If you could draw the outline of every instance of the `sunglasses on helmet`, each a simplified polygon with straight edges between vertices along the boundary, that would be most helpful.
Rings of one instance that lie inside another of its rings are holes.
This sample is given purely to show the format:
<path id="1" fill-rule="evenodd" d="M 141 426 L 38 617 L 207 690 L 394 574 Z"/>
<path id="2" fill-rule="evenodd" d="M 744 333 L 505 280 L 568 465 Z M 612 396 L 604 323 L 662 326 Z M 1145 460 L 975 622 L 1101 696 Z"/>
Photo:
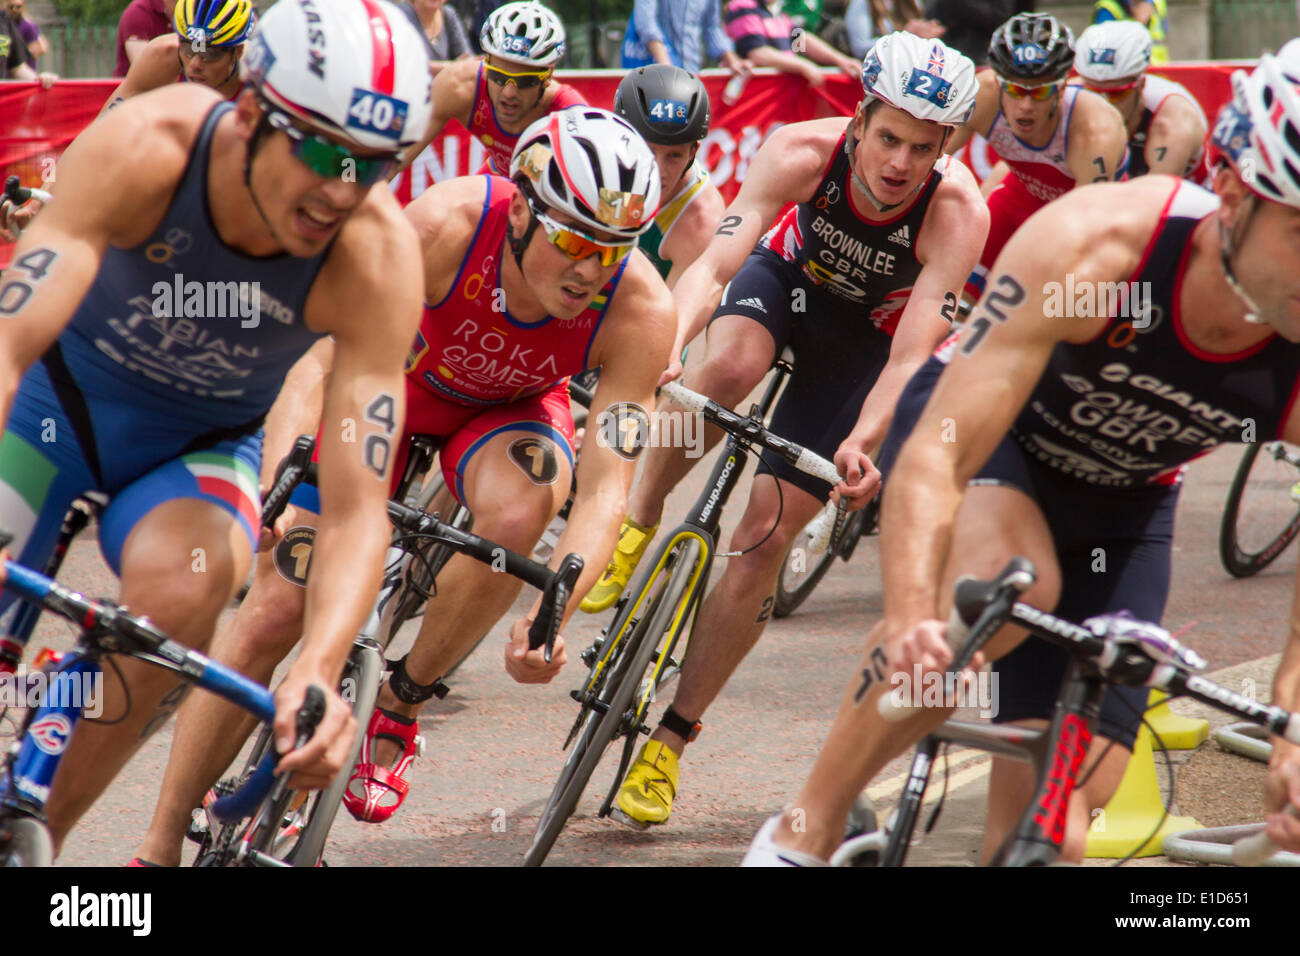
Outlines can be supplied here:
<path id="1" fill-rule="evenodd" d="M 1034 86 L 1027 86 L 1001 79 L 1000 85 L 1003 92 L 1015 99 L 1029 98 L 1035 101 L 1044 101 L 1055 95 L 1061 89 L 1061 83 L 1057 82 Z"/>
<path id="2" fill-rule="evenodd" d="M 538 210 L 531 200 L 527 202 L 531 213 L 542 226 L 550 243 L 573 260 L 581 261 L 593 255 L 598 255 L 601 267 L 608 267 L 616 264 L 626 257 L 636 247 L 635 243 L 627 244 L 615 242 L 600 241 L 570 227 L 564 226 Z"/>
<path id="3" fill-rule="evenodd" d="M 362 186 L 370 186 L 387 177 L 395 167 L 399 159 L 398 155 L 360 156 L 347 147 L 336 143 L 297 127 L 286 114 L 273 110 L 267 115 L 271 127 L 282 131 L 288 136 L 292 155 L 303 163 L 316 175 L 326 178 L 339 178 L 355 182 Z"/>
<path id="4" fill-rule="evenodd" d="M 516 73 L 504 70 L 485 62 L 486 78 L 495 85 L 505 87 L 509 82 L 513 82 L 520 91 L 536 88 L 551 75 L 551 70 L 529 71 Z"/>

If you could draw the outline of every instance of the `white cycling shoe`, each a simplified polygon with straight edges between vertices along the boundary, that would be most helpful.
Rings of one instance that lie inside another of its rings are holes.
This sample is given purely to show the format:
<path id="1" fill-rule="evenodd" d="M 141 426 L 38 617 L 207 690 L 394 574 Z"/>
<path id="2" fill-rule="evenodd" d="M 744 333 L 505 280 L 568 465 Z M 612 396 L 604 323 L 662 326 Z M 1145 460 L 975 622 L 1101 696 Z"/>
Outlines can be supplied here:
<path id="1" fill-rule="evenodd" d="M 777 845 L 773 840 L 773 835 L 780 823 L 781 812 L 767 819 L 757 833 L 740 865 L 744 867 L 824 867 L 829 865 L 826 861 L 810 854 Z"/>

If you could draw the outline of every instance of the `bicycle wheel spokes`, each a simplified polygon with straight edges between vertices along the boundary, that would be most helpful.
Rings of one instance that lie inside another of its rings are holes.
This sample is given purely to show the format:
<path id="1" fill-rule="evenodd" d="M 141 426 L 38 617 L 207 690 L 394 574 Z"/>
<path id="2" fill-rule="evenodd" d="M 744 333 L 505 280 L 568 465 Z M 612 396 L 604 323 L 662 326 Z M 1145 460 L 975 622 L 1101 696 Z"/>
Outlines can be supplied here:
<path id="1" fill-rule="evenodd" d="M 1279 441 L 1248 445 L 1233 481 L 1225 507 L 1220 536 L 1220 553 L 1225 567 L 1233 576 L 1246 577 L 1257 573 L 1275 560 L 1300 531 L 1300 455 L 1295 447 Z"/>
<path id="2" fill-rule="evenodd" d="M 603 714 L 592 707 L 538 825 L 533 844 L 525 856 L 525 865 L 540 866 L 573 811 L 610 743 L 625 732 L 637 738 L 637 696 L 650 661 L 660 645 L 660 636 L 673 632 L 674 623 L 684 619 L 683 603 L 689 610 L 688 593 L 702 577 L 704 545 L 698 537 L 685 536 L 673 542 L 633 604 L 627 623 L 616 632 L 616 644 L 596 663 L 604 663 L 609 672 L 599 698 L 605 709 Z M 646 594 L 655 594 L 649 601 L 643 599 Z"/>

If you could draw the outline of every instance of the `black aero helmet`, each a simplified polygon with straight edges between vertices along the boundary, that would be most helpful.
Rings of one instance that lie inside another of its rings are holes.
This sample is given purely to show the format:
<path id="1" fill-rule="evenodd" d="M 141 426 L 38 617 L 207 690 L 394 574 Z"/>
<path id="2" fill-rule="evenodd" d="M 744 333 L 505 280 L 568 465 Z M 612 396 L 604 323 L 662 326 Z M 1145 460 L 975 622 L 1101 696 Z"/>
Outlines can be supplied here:
<path id="1" fill-rule="evenodd" d="M 1037 80 L 1048 83 L 1062 79 L 1069 73 L 1074 61 L 1074 37 L 1072 31 L 1050 14 L 1018 14 L 1005 22 L 993 33 L 989 48 L 989 63 L 998 75 L 1008 78 Z"/>
<path id="2" fill-rule="evenodd" d="M 703 139 L 709 130 L 709 98 L 701 81 L 689 72 L 671 65 L 656 64 L 633 70 L 626 75 L 618 87 L 614 101 L 614 112 L 626 119 L 650 144 L 668 146 L 694 143 Z"/>

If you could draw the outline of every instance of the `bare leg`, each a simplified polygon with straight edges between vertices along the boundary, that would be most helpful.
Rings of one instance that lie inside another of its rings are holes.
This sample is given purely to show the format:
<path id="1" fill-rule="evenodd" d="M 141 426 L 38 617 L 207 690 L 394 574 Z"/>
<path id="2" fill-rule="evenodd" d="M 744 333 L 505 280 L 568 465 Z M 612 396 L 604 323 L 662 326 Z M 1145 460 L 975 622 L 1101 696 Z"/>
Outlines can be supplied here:
<path id="1" fill-rule="evenodd" d="M 770 333 L 751 319 L 743 316 L 721 316 L 708 327 L 708 351 L 702 363 L 687 369 L 682 383 L 728 408 L 734 408 L 750 393 L 772 365 L 776 346 Z M 629 499 L 628 514 L 637 523 L 649 528 L 660 520 L 664 500 L 699 460 L 686 457 L 686 449 L 679 447 L 656 447 L 648 450 L 641 474 Z M 707 426 L 701 454 L 716 445 L 723 433 L 715 427 Z M 667 410 L 685 414 L 679 407 L 665 399 L 659 403 L 659 411 Z"/>
<path id="2" fill-rule="evenodd" d="M 742 557 L 728 559 L 723 576 L 705 599 L 694 628 L 672 708 L 691 722 L 699 720 L 760 637 L 770 617 L 774 585 L 792 540 L 817 513 L 821 502 L 791 484 L 783 483 L 784 507 L 779 504 L 776 480 L 768 473 L 755 478 L 746 512 L 732 538 L 731 550 L 750 548 L 772 531 L 766 542 Z M 651 737 L 664 742 L 679 755 L 688 741 L 659 725 Z"/>
<path id="3" fill-rule="evenodd" d="M 132 530 L 123 549 L 121 602 L 138 615 L 145 615 L 176 641 L 200 649 L 207 647 L 218 617 L 239 583 L 246 577 L 250 556 L 247 538 L 235 518 L 209 502 L 196 499 L 173 499 L 151 510 Z M 109 725 L 80 722 L 53 782 L 47 813 L 56 844 L 60 846 L 74 825 L 105 789 L 146 738 L 164 724 L 178 706 L 188 684 L 157 667 L 130 660 L 119 660 L 121 673 L 130 689 L 130 705 L 111 667 L 106 668 L 104 712 L 108 719 L 124 714 L 122 721 Z M 195 549 L 202 549 L 202 564 L 196 563 Z"/>
<path id="4" fill-rule="evenodd" d="M 159 799 L 148 831 L 137 852 L 139 858 L 163 865 L 178 865 L 192 810 L 200 805 L 203 795 L 232 763 L 255 724 L 255 719 L 242 709 L 210 694 L 192 694 L 180 710 Z M 275 668 L 301 637 L 305 589 L 282 578 L 275 569 L 272 551 L 261 554 L 252 587 L 230 625 L 220 631 L 213 643 L 211 657 L 262 684 L 269 684 Z M 297 525 L 314 524 L 315 516 L 299 510 Z"/>
<path id="5" fill-rule="evenodd" d="M 775 834 L 776 843 L 827 859 L 841 840 L 848 811 L 863 788 L 892 759 L 908 749 L 951 714 L 951 709 L 932 708 L 904 721 L 890 724 L 878 716 L 877 701 L 891 684 L 886 674 L 858 699 L 862 681 L 856 674 L 847 691 L 827 740 L 810 775 Z M 1012 555 L 1023 555 L 1033 561 L 1039 572 L 1038 581 L 1022 599 L 1039 608 L 1054 608 L 1061 588 L 1050 534 L 1038 506 L 1020 491 L 1000 486 L 969 487 L 955 523 L 952 549 L 941 582 L 944 603 L 938 611 L 945 617 L 951 600 L 952 583 L 963 573 L 987 578 L 999 572 Z M 991 641 L 985 654 L 990 660 L 1004 654 L 1025 636 L 1022 629 L 1005 627 Z M 880 643 L 880 624 L 873 631 L 863 663 L 864 671 L 874 667 L 869 651 Z M 794 830 L 795 809 L 802 810 L 799 833 Z"/>

